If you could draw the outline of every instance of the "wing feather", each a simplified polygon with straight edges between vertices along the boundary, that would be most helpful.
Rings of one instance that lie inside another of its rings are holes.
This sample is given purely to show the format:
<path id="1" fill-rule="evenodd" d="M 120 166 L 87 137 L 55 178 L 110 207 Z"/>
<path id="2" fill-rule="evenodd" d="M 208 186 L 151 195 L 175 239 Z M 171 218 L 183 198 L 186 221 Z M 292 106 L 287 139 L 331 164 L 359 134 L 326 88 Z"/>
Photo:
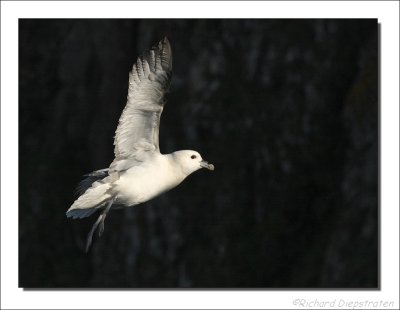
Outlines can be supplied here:
<path id="1" fill-rule="evenodd" d="M 121 115 L 114 139 L 115 151 L 115 158 L 114 162 L 110 168 L 118 166 L 115 162 L 130 159 L 137 160 L 146 153 L 154 151 L 159 151 L 159 130 L 160 118 L 165 100 L 165 95 L 169 88 L 171 76 L 172 64 L 172 54 L 170 45 L 168 39 L 165 38 L 149 51 L 138 59 L 129 75 L 129 85 L 127 103 Z"/>

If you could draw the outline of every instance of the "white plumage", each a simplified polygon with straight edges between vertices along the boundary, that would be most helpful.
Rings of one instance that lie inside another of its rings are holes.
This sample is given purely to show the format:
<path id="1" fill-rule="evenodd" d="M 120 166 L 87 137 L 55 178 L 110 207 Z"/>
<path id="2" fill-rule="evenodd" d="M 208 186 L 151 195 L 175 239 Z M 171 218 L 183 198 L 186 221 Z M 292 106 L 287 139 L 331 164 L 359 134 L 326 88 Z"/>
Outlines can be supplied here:
<path id="1" fill-rule="evenodd" d="M 159 130 L 160 118 L 165 101 L 165 95 L 169 88 L 172 68 L 172 53 L 169 41 L 165 38 L 157 45 L 138 59 L 129 75 L 129 83 L 127 103 L 121 115 L 114 139 L 115 151 L 115 158 L 108 169 L 102 169 L 89 174 L 87 179 L 82 182 L 81 186 L 82 194 L 67 211 L 67 217 L 80 218 L 89 216 L 98 210 L 102 212 L 90 231 L 88 236 L 86 250 L 90 247 L 92 235 L 100 224 L 99 235 L 104 231 L 104 221 L 110 209 L 119 206 L 129 207 L 145 202 L 173 188 L 179 184 L 190 174 L 203 167 L 213 171 L 215 167 L 203 160 L 198 152 L 189 150 L 179 151 L 164 155 L 160 153 L 159 144 Z"/>

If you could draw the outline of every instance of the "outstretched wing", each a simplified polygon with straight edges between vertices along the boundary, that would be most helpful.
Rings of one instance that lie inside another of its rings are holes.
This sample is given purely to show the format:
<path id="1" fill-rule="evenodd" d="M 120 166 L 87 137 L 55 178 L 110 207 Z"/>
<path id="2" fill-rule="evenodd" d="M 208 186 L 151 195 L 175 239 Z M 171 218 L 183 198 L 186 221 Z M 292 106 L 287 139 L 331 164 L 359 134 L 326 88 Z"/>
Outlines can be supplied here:
<path id="1" fill-rule="evenodd" d="M 165 95 L 169 88 L 172 68 L 172 55 L 170 43 L 166 37 L 157 45 L 138 59 L 129 75 L 129 86 L 127 103 L 121 115 L 114 139 L 115 151 L 115 157 L 114 164 L 119 161 L 136 160 L 145 153 L 153 151 L 159 151 L 159 130 L 160 118 L 165 100 Z"/>

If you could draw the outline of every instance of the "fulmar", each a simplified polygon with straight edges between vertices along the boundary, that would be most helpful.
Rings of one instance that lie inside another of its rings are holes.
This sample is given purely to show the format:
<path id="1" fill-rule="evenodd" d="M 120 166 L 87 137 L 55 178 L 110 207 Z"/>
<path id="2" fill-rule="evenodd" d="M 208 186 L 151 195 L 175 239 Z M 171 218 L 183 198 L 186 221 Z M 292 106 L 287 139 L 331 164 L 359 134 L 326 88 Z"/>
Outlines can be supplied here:
<path id="1" fill-rule="evenodd" d="M 127 102 L 120 118 L 114 139 L 114 147 L 115 158 L 109 168 L 98 170 L 86 175 L 80 186 L 81 195 L 66 212 L 67 216 L 75 219 L 88 217 L 97 211 L 101 212 L 97 220 L 87 236 L 86 249 L 87 252 L 92 242 L 92 236 L 98 227 L 99 237 L 104 232 L 104 222 L 109 211 L 114 208 L 134 206 L 148 201 L 177 186 L 188 176 L 202 167 L 214 171 L 214 166 L 203 159 L 198 152 L 190 150 L 183 150 L 161 155 L 159 147 L 159 132 L 160 118 L 165 102 L 165 96 L 169 89 L 172 69 L 172 53 L 170 43 L 166 37 L 155 46 L 138 58 L 129 75 L 129 84 Z"/>

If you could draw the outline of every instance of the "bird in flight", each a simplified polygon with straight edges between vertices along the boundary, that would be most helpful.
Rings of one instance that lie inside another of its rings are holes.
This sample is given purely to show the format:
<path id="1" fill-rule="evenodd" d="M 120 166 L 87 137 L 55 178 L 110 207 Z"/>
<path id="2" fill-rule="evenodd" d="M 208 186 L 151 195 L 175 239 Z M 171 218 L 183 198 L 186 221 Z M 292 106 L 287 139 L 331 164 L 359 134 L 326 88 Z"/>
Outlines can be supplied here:
<path id="1" fill-rule="evenodd" d="M 78 188 L 81 195 L 66 212 L 67 218 L 85 218 L 100 210 L 100 215 L 87 236 L 86 249 L 87 252 L 92 242 L 93 233 L 98 229 L 99 236 L 103 234 L 105 218 L 111 209 L 134 206 L 150 200 L 180 184 L 187 176 L 203 167 L 214 171 L 214 166 L 203 159 L 198 152 L 190 150 L 177 151 L 170 154 L 161 154 L 159 147 L 159 132 L 160 118 L 165 102 L 165 95 L 168 91 L 171 79 L 172 63 L 172 53 L 170 44 L 166 37 L 138 59 L 129 75 L 129 83 L 127 103 L 121 115 L 114 139 L 114 148 L 115 158 L 109 168 L 98 170 L 86 175 L 87 178 L 83 180 Z"/>

